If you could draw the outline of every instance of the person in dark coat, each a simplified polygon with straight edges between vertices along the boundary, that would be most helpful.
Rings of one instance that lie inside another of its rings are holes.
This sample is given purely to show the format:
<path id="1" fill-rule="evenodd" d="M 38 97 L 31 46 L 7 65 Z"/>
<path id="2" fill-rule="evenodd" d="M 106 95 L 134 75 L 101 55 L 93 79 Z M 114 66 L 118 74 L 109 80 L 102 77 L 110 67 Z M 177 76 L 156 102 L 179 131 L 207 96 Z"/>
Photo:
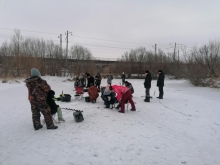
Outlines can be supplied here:
<path id="1" fill-rule="evenodd" d="M 95 75 L 95 85 L 100 91 L 100 86 L 102 77 L 101 77 L 100 73 L 97 73 L 96 77 Z"/>
<path id="2" fill-rule="evenodd" d="M 89 88 L 90 86 L 90 84 L 94 84 L 94 77 L 88 73 L 87 74 L 87 86 L 85 87 Z"/>
<path id="3" fill-rule="evenodd" d="M 132 94 L 134 93 L 134 89 L 131 83 L 127 81 L 125 81 L 125 86 L 130 89 Z"/>
<path id="4" fill-rule="evenodd" d="M 74 81 L 74 85 L 75 91 L 77 87 L 81 86 L 80 83 L 81 83 L 79 79 L 80 78 L 76 78 L 75 83 Z"/>
<path id="5" fill-rule="evenodd" d="M 121 76 L 122 81 L 122 85 L 126 84 L 125 83 L 125 79 L 126 77 L 124 71 Z"/>
<path id="6" fill-rule="evenodd" d="M 60 107 L 58 107 L 60 106 L 56 104 L 54 98 L 55 92 L 52 90 L 51 89 L 48 93 L 47 100 L 47 102 L 51 110 L 51 114 L 53 115 L 57 113 L 58 115 L 58 122 L 65 122 L 65 120 L 63 118 L 62 111 Z"/>
<path id="7" fill-rule="evenodd" d="M 164 82 L 165 76 L 162 70 L 158 70 L 158 74 L 159 74 L 157 82 L 157 86 L 159 87 L 159 97 L 156 98 L 160 99 L 163 99 L 164 91 L 163 92 Z"/>
<path id="8" fill-rule="evenodd" d="M 148 69 L 147 71 L 146 69 L 145 73 L 146 77 L 145 76 L 144 86 L 146 90 L 145 91 L 145 100 L 143 101 L 147 102 L 150 102 L 150 91 L 152 78 L 151 74 Z"/>
<path id="9" fill-rule="evenodd" d="M 48 129 L 57 129 L 58 127 L 54 125 L 52 118 L 51 111 L 51 110 L 47 102 L 47 97 L 48 93 L 51 89 L 50 87 L 45 80 L 41 79 L 39 70 L 35 68 L 32 68 L 31 71 L 31 77 L 25 80 L 24 82 L 25 82 L 28 89 L 28 100 L 29 100 L 31 105 L 32 117 L 33 125 L 35 130 L 38 130 L 44 127 L 41 124 L 41 119 L 40 121 L 41 114 L 39 113 L 42 113 L 44 117 L 47 128 Z"/>

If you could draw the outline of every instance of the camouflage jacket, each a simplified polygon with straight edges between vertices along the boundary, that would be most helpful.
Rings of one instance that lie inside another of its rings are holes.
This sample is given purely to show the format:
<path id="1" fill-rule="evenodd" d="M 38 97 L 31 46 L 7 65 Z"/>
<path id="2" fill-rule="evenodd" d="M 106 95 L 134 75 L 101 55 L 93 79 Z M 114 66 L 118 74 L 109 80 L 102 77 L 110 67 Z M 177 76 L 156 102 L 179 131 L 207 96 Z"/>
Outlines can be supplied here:
<path id="1" fill-rule="evenodd" d="M 46 101 L 47 99 L 47 94 L 51 88 L 50 87 L 45 80 L 44 80 L 37 76 L 38 77 L 33 77 L 29 78 L 24 81 L 25 82 L 28 89 L 28 97 L 29 101 L 34 102 Z"/>

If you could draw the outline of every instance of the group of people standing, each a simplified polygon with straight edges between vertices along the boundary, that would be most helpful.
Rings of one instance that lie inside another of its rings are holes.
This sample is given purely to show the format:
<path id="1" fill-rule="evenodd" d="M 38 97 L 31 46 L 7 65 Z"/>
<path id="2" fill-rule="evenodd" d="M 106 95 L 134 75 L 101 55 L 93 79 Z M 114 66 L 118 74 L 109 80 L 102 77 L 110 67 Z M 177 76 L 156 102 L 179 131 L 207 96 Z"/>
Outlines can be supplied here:
<path id="1" fill-rule="evenodd" d="M 150 72 L 148 71 L 150 70 L 146 70 L 145 73 L 146 77 L 145 78 L 144 84 L 145 90 L 145 97 L 144 101 L 146 102 L 150 102 L 150 92 L 152 77 Z M 160 99 L 164 99 L 163 98 L 164 91 L 163 93 L 164 81 L 165 77 L 163 72 L 162 70 L 158 70 L 158 76 L 159 74 L 157 81 L 157 85 L 159 89 L 159 96 L 156 98 Z"/>
<path id="2" fill-rule="evenodd" d="M 40 77 L 41 76 L 40 72 L 35 68 L 31 68 L 31 77 L 26 79 L 25 82 L 28 89 L 28 99 L 31 105 L 32 116 L 33 126 L 36 131 L 44 127 L 43 126 L 40 120 L 41 112 L 44 116 L 45 122 L 48 129 L 57 129 L 58 127 L 54 125 L 53 121 L 52 114 L 58 113 L 58 121 L 65 121 L 62 116 L 62 112 L 60 107 L 54 101 L 54 97 L 55 93 L 47 82 Z M 113 76 L 111 74 L 107 75 L 107 84 L 108 84 L 103 92 L 104 98 L 106 99 L 105 102 L 109 102 L 114 105 L 115 101 L 119 102 L 119 106 L 120 110 L 117 112 L 124 113 L 125 106 L 126 101 L 130 103 L 132 108 L 131 111 L 136 111 L 136 108 L 132 98 L 132 94 L 134 93 L 134 89 L 131 83 L 125 80 L 126 78 L 124 71 L 121 76 L 122 86 L 112 85 Z M 85 74 L 87 81 L 87 85 L 84 76 L 77 78 L 74 84 L 75 88 L 77 87 L 88 88 L 88 92 L 90 96 L 90 101 L 95 103 L 98 96 L 99 96 L 98 92 L 100 92 L 100 86 L 102 78 L 99 72 L 96 74 L 95 78 L 90 74 L 86 72 Z M 145 91 L 145 97 L 144 102 L 150 102 L 150 92 L 152 77 L 150 72 L 147 69 L 145 72 L 146 75 L 144 83 Z M 159 74 L 157 82 L 157 86 L 159 87 L 159 94 L 158 99 L 163 99 L 164 91 L 163 93 L 164 81 L 165 76 L 162 70 L 158 70 L 158 74 Z M 114 103 L 113 100 L 110 99 L 114 99 Z"/>

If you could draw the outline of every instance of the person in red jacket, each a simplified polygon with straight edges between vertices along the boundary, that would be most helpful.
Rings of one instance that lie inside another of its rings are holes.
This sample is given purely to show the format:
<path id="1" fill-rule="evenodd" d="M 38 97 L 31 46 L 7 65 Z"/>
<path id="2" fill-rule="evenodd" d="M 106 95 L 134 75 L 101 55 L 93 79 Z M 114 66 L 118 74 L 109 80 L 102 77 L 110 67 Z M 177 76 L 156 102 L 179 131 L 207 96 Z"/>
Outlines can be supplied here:
<path id="1" fill-rule="evenodd" d="M 118 101 L 120 101 L 121 110 L 117 112 L 124 113 L 125 111 L 124 112 L 125 107 L 125 101 L 128 100 L 128 103 L 129 101 L 132 107 L 131 111 L 136 111 L 136 108 L 132 99 L 132 97 L 131 90 L 128 88 L 124 86 L 113 85 L 112 87 L 115 93 L 116 91 L 117 95 L 116 97 Z"/>
<path id="2" fill-rule="evenodd" d="M 92 103 L 95 103 L 97 98 L 98 98 L 99 94 L 97 93 L 100 91 L 96 86 L 95 87 L 93 83 L 91 83 L 89 89 L 88 90 L 89 98 Z"/>

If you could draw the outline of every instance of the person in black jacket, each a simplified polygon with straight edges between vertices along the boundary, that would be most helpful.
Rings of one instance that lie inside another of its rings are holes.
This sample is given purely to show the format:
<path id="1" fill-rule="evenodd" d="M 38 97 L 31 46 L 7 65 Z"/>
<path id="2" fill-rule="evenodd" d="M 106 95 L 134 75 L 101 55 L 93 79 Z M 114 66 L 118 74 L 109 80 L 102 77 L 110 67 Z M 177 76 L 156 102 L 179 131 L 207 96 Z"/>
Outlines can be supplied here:
<path id="1" fill-rule="evenodd" d="M 126 87 L 128 87 L 131 91 L 132 95 L 134 93 L 134 89 L 131 83 L 127 81 L 124 82 Z"/>
<path id="2" fill-rule="evenodd" d="M 97 73 L 96 77 L 95 75 L 95 85 L 100 91 L 100 86 L 102 77 L 101 77 L 100 73 Z"/>
<path id="3" fill-rule="evenodd" d="M 152 79 L 151 74 L 148 69 L 147 71 L 146 69 L 145 73 L 146 77 L 145 76 L 144 86 L 146 90 L 145 91 L 146 95 L 145 93 L 145 100 L 143 101 L 148 102 L 150 102 L 150 93 L 151 83 Z"/>
<path id="4" fill-rule="evenodd" d="M 60 107 L 58 107 L 60 106 L 56 104 L 54 98 L 55 92 L 52 90 L 51 89 L 48 93 L 47 98 L 47 102 L 51 110 L 51 114 L 53 115 L 57 113 L 58 115 L 58 122 L 65 122 L 65 120 L 63 118 L 62 112 Z"/>
<path id="5" fill-rule="evenodd" d="M 158 72 L 159 76 L 157 81 L 157 85 L 159 88 L 159 97 L 156 98 L 160 99 L 163 99 L 164 91 L 163 93 L 164 81 L 165 77 L 163 71 L 162 70 L 158 70 Z"/>
<path id="6" fill-rule="evenodd" d="M 94 77 L 88 73 L 87 74 L 87 84 L 86 88 L 89 88 L 90 86 L 90 84 L 94 84 Z"/>

